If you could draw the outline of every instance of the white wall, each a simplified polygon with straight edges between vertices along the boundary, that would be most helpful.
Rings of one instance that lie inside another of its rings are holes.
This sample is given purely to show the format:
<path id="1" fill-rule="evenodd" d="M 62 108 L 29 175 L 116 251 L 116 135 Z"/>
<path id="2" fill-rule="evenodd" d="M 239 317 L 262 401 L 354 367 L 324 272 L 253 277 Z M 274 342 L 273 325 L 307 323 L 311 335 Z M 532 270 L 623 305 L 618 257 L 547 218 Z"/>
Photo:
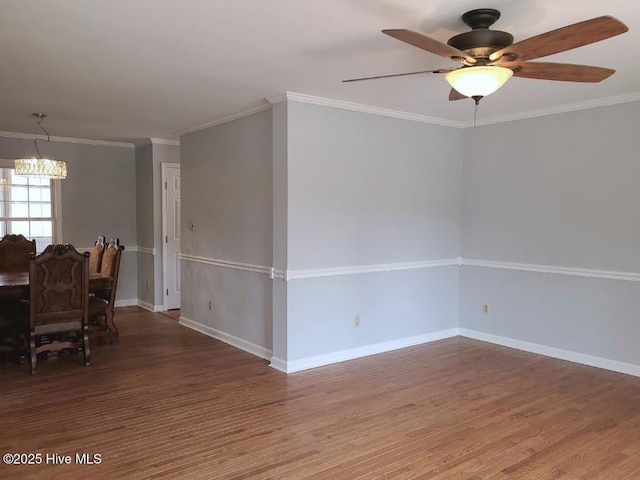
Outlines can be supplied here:
<path id="1" fill-rule="evenodd" d="M 640 101 L 465 130 L 463 235 L 462 256 L 468 258 L 504 262 L 562 267 L 574 273 L 584 273 L 574 269 L 632 272 L 630 278 L 640 279 L 640 224 L 638 220 L 640 164 L 637 157 L 640 150 Z M 640 324 L 637 320 L 640 309 L 640 283 L 627 281 L 466 266 L 462 268 L 461 286 L 460 327 L 472 330 L 640 366 L 640 351 L 635 340 L 640 337 Z M 490 305 L 490 315 L 481 314 L 482 302 Z M 487 138 L 496 144 L 494 148 L 487 148 Z"/>

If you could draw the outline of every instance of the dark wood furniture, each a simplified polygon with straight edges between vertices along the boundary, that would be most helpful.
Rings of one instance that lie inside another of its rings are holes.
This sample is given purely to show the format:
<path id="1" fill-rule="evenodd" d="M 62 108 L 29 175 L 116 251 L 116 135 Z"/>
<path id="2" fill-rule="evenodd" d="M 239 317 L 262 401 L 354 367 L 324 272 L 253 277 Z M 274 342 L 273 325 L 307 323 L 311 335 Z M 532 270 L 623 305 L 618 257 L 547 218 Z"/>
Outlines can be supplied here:
<path id="1" fill-rule="evenodd" d="M 36 253 L 36 244 L 35 240 L 29 240 L 22 235 L 16 234 L 6 234 L 0 241 L 0 274 L 5 274 L 10 275 L 14 272 L 21 271 L 28 271 L 30 256 Z M 20 307 L 20 295 L 14 297 L 10 295 L 6 298 L 0 297 L 0 351 L 6 357 L 15 350 L 15 338 L 19 337 L 20 325 L 14 320 L 17 318 Z"/>
<path id="2" fill-rule="evenodd" d="M 101 267 L 101 274 L 105 276 L 113 279 L 110 288 L 95 291 L 95 295 L 89 298 L 89 310 L 90 324 L 94 329 L 97 335 L 106 336 L 111 344 L 117 339 L 119 333 L 114 321 L 114 311 L 116 292 L 121 256 L 125 246 L 119 246 L 117 242 L 113 240 L 104 251 Z"/>
<path id="3" fill-rule="evenodd" d="M 83 354 L 83 362 L 85 366 L 90 365 L 89 343 L 87 334 L 89 291 L 89 253 L 78 253 L 72 245 L 49 245 L 41 255 L 31 257 L 29 275 L 29 346 L 31 374 L 36 374 L 37 354 L 50 351 L 59 351 L 63 349 L 81 349 Z M 35 345 L 41 335 L 52 335 L 52 341 Z"/>
<path id="4" fill-rule="evenodd" d="M 8 272 L 0 272 L 0 299 L 12 298 L 16 299 L 27 299 L 29 295 L 29 270 L 24 271 Z M 113 278 L 109 276 L 98 273 L 89 273 L 89 291 L 94 292 L 100 290 L 111 288 Z"/>
<path id="5" fill-rule="evenodd" d="M 4 324 L 0 325 L 0 353 L 5 359 L 12 358 L 18 358 L 24 352 L 23 343 L 20 339 L 24 328 L 18 311 L 13 307 L 21 300 L 29 299 L 29 270 L 13 272 L 0 272 L 0 302 Z M 89 291 L 94 292 L 112 288 L 113 277 L 98 273 L 89 273 Z"/>
<path id="6" fill-rule="evenodd" d="M 0 241 L 0 272 L 27 271 L 29 267 L 30 254 L 36 254 L 36 244 L 35 240 L 28 240 L 23 235 L 7 234 Z"/>

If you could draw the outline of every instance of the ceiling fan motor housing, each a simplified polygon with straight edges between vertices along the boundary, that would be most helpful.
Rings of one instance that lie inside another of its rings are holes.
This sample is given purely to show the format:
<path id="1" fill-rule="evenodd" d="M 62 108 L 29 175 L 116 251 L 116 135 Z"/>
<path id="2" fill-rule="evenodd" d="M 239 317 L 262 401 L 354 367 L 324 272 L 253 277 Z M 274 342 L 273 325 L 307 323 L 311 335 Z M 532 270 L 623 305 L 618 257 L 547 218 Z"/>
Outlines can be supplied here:
<path id="1" fill-rule="evenodd" d="M 489 30 L 490 26 L 497 21 L 500 16 L 500 12 L 496 9 L 478 9 L 467 12 L 462 15 L 462 19 L 465 24 L 472 28 L 472 31 L 466 32 L 455 36 L 449 39 L 447 43 L 451 46 L 466 52 L 473 57 L 479 59 L 488 58 L 491 53 L 513 44 L 514 37 L 509 33 L 495 30 Z"/>

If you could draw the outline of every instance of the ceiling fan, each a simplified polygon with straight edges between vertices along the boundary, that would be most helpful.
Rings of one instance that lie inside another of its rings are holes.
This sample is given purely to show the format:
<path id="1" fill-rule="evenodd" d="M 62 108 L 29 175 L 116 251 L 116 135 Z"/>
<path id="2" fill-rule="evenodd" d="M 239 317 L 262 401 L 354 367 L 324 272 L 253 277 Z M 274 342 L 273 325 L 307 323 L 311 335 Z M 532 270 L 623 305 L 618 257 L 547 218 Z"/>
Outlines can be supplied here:
<path id="1" fill-rule="evenodd" d="M 602 16 L 567 26 L 514 43 L 511 33 L 489 29 L 500 17 L 500 12 L 494 9 L 484 8 L 472 10 L 462 15 L 462 21 L 473 30 L 452 37 L 445 44 L 420 33 L 404 29 L 382 30 L 382 33 L 419 48 L 461 63 L 459 67 L 350 79 L 342 82 L 351 82 L 427 73 L 444 73 L 447 81 L 452 87 L 448 100 L 473 98 L 477 105 L 481 98 L 496 91 L 512 76 L 535 79 L 578 82 L 599 82 L 613 74 L 615 70 L 601 67 L 563 63 L 531 62 L 532 60 L 597 42 L 627 32 L 629 27 L 611 16 Z"/>

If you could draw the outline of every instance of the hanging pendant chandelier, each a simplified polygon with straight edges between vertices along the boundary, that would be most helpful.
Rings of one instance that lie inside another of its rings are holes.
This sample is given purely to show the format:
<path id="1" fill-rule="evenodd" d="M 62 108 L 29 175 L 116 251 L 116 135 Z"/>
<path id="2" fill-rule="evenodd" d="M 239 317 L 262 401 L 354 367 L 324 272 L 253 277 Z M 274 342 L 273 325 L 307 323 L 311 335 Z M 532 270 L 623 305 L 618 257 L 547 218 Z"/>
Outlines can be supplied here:
<path id="1" fill-rule="evenodd" d="M 38 157 L 36 158 L 28 158 L 16 159 L 14 163 L 16 175 L 36 177 L 42 177 L 52 179 L 64 179 L 67 175 L 67 166 L 65 161 L 43 158 L 38 148 L 37 141 L 41 139 L 37 135 L 37 128 L 36 131 L 36 136 L 34 140 L 34 144 Z M 46 115 L 42 113 L 33 113 L 32 115 L 37 118 L 37 127 L 43 130 L 47 137 L 46 142 L 50 142 L 50 136 L 48 131 L 41 125 Z"/>

